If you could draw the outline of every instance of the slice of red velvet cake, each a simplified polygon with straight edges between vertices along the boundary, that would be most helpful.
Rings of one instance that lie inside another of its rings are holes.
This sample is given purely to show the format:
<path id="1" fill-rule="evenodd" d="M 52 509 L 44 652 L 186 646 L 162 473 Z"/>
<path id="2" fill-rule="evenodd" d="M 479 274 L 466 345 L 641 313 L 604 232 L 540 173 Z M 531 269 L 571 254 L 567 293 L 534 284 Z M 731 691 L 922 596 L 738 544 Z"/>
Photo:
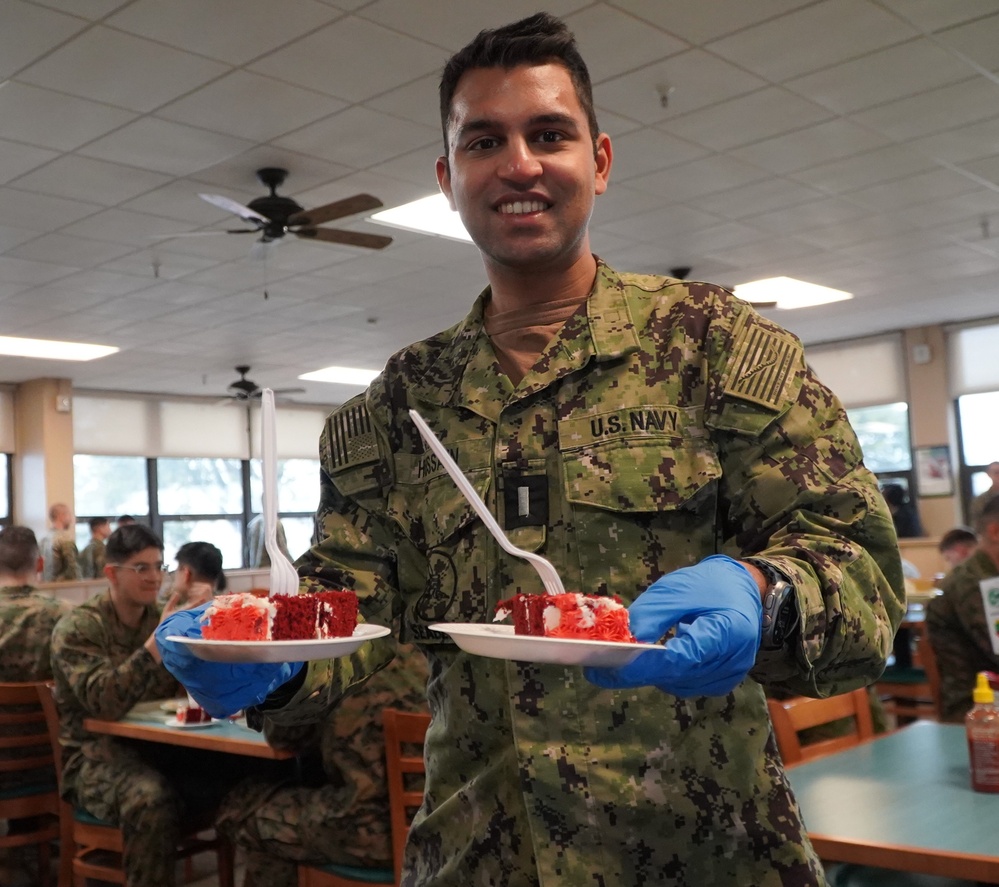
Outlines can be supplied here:
<path id="1" fill-rule="evenodd" d="M 202 625 L 202 637 L 211 640 L 307 640 L 351 636 L 357 623 L 358 604 L 355 592 L 343 590 L 262 597 L 250 593 L 219 595 L 205 612 Z"/>
<path id="2" fill-rule="evenodd" d="M 564 593 L 555 595 L 543 594 L 518 594 L 497 604 L 495 622 L 513 616 L 515 634 L 575 639 L 627 642 L 637 642 L 629 628 L 628 611 L 616 597 Z"/>

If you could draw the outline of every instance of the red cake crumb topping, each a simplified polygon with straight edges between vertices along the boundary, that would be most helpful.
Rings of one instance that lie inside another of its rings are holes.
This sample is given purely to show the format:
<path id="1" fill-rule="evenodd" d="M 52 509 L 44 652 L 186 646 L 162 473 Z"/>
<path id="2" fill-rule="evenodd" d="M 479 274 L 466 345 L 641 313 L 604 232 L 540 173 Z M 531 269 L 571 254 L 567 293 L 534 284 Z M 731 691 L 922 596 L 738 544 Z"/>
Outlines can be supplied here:
<path id="1" fill-rule="evenodd" d="M 630 631 L 628 612 L 618 598 L 574 593 L 556 595 L 517 595 L 496 605 L 496 620 L 513 615 L 515 634 L 577 639 L 623 642 L 637 642 Z"/>

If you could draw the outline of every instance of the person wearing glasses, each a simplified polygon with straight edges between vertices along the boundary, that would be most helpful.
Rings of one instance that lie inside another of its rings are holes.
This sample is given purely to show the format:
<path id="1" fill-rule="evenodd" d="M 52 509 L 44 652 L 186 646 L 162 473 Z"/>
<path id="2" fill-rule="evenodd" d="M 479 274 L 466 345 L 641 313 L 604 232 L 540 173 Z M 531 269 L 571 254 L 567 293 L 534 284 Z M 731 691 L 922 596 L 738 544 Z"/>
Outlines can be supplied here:
<path id="1" fill-rule="evenodd" d="M 71 802 L 97 818 L 121 825 L 124 835 L 124 866 L 128 885 L 173 887 L 176 843 L 187 805 L 177 776 L 192 767 L 189 762 L 181 766 L 167 747 L 125 741 L 84 730 L 84 718 L 121 719 L 136 703 L 177 696 L 180 686 L 163 665 L 152 634 L 161 620 L 180 609 L 205 603 L 211 596 L 211 587 L 204 584 L 173 592 L 161 609 L 156 600 L 164 577 L 163 544 L 156 534 L 140 523 L 117 528 L 107 540 L 104 573 L 110 587 L 66 614 L 54 627 L 51 655 L 60 720 L 60 740 L 64 749 L 64 792 Z M 215 770 L 196 768 L 208 778 Z"/>

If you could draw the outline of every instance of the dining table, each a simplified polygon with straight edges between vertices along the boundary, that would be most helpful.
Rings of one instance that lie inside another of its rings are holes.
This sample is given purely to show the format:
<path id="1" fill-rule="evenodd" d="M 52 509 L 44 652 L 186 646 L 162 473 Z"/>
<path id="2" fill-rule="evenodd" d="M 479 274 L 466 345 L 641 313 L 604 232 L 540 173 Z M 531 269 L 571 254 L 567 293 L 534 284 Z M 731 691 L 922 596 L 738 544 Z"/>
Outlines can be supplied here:
<path id="1" fill-rule="evenodd" d="M 275 760 L 286 760 L 296 757 L 292 751 L 270 747 L 262 734 L 246 726 L 244 718 L 214 720 L 210 723 L 193 725 L 175 725 L 176 700 L 157 700 L 137 704 L 120 720 L 84 719 L 84 728 L 92 732 L 183 747 Z"/>
<path id="2" fill-rule="evenodd" d="M 787 775 L 800 806 L 808 834 L 820 858 L 826 862 L 840 862 L 999 884 L 999 842 L 996 829 L 999 822 L 999 794 L 976 792 L 971 787 L 965 727 L 922 720 L 842 751 L 787 767 Z"/>

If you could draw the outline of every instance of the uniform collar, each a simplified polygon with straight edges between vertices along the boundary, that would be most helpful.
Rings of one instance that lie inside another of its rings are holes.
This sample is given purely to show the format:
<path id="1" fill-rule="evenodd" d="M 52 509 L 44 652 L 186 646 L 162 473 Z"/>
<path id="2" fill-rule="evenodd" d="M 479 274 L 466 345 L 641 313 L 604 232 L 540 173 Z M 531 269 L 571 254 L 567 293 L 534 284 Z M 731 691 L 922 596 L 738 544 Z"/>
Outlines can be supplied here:
<path id="1" fill-rule="evenodd" d="M 497 365 L 490 341 L 484 330 L 484 310 L 492 292 L 488 287 L 479 295 L 465 319 L 455 327 L 451 339 L 442 350 L 433 368 L 414 387 L 418 398 L 435 404 L 466 408 L 493 421 L 498 421 L 500 411 L 508 400 L 530 396 L 570 373 L 580 370 L 591 360 L 602 362 L 613 360 L 637 350 L 640 345 L 631 305 L 626 294 L 626 283 L 619 274 L 598 258 L 595 282 L 585 304 L 585 310 L 574 314 L 542 355 L 535 369 L 529 372 L 515 390 Z"/>

